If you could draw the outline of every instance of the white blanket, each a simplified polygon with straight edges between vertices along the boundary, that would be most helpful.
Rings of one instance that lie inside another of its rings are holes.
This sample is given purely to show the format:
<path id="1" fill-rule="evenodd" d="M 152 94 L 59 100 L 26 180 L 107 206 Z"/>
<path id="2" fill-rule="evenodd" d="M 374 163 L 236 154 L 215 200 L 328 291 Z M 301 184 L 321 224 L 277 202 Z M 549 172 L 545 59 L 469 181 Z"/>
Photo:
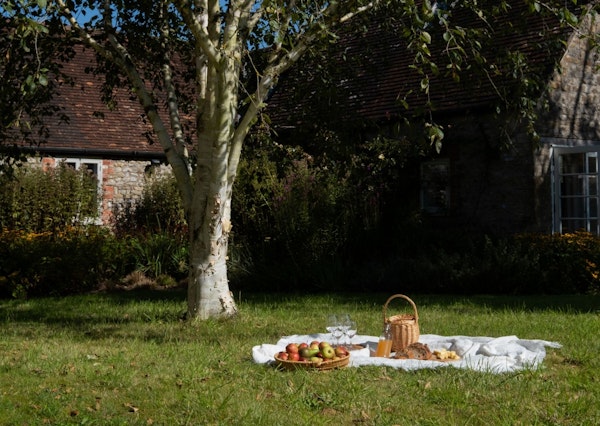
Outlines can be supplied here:
<path id="1" fill-rule="evenodd" d="M 364 349 L 351 351 L 349 366 L 356 367 L 374 365 L 378 366 L 383 365 L 408 371 L 426 368 L 433 368 L 452 367 L 486 372 L 499 373 L 512 372 L 524 369 L 535 369 L 539 367 L 545 358 L 546 352 L 545 347 L 558 348 L 562 347 L 559 343 L 540 340 L 526 340 L 513 336 L 505 336 L 496 338 L 484 337 L 452 336 L 429 335 L 420 335 L 419 342 L 427 344 L 431 350 L 444 349 L 455 351 L 461 358 L 460 360 L 445 362 L 426 360 L 415 360 L 372 357 L 370 352 L 375 350 L 378 338 L 374 336 L 358 335 L 352 339 L 352 344 L 366 345 Z M 269 364 L 274 362 L 274 355 L 278 352 L 284 350 L 288 343 L 310 342 L 314 340 L 323 341 L 331 341 L 330 334 L 311 334 L 286 336 L 282 338 L 275 344 L 262 344 L 253 347 L 252 354 L 254 362 L 261 364 Z"/>

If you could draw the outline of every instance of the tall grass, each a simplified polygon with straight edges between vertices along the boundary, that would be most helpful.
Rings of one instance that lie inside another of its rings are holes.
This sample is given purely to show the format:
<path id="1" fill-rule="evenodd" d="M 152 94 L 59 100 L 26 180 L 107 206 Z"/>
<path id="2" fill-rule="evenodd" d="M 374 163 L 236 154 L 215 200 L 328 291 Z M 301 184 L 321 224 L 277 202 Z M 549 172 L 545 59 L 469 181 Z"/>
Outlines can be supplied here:
<path id="1" fill-rule="evenodd" d="M 50 424 L 145 425 L 306 425 L 445 425 L 530 424 L 591 425 L 599 423 L 600 383 L 598 378 L 600 345 L 600 297 L 451 297 L 410 295 L 418 305 L 422 333 L 500 336 L 515 334 L 522 338 L 554 340 L 564 345 L 562 349 L 550 349 L 540 370 L 498 375 L 449 368 L 408 372 L 376 367 L 352 368 L 327 372 L 283 372 L 251 362 L 252 345 L 275 341 L 282 335 L 323 331 L 327 313 L 347 311 L 358 321 L 360 334 L 378 334 L 381 325 L 382 307 L 389 295 L 373 294 L 270 295 L 262 294 L 237 294 L 240 311 L 237 319 L 196 323 L 183 322 L 185 295 L 175 290 L 159 292 L 128 292 L 30 300 L 0 301 L 0 425 Z M 398 313 L 408 307 L 393 301 L 387 309 Z"/>

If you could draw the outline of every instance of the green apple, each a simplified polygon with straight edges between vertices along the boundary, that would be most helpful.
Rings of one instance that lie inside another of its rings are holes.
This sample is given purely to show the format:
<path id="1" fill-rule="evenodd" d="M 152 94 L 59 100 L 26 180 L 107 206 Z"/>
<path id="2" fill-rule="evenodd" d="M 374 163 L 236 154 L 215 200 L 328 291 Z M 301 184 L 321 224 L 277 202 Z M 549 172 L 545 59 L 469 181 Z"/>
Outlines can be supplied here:
<path id="1" fill-rule="evenodd" d="M 312 357 L 310 360 L 313 364 L 320 365 L 323 361 L 323 359 L 315 356 L 316 357 Z"/>
<path id="2" fill-rule="evenodd" d="M 334 349 L 330 346 L 325 346 L 321 351 L 321 353 L 325 359 L 332 359 L 336 354 Z"/>
<path id="3" fill-rule="evenodd" d="M 304 347 L 299 350 L 299 353 L 302 358 L 310 358 L 314 355 L 311 354 L 311 349 L 308 347 Z"/>

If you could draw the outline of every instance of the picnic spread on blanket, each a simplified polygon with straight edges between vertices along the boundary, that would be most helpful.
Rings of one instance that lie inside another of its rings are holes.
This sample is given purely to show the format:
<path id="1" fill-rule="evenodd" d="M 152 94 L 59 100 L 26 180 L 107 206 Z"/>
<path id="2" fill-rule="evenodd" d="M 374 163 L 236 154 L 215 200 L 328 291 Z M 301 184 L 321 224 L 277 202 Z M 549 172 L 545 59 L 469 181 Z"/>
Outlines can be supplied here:
<path id="1" fill-rule="evenodd" d="M 389 298 L 383 309 L 383 330 L 381 336 L 363 335 L 354 334 L 356 329 L 348 315 L 336 326 L 328 324 L 329 333 L 300 334 L 285 336 L 275 343 L 264 343 L 253 347 L 252 354 L 254 363 L 274 365 L 283 369 L 306 369 L 327 370 L 346 367 L 377 366 L 385 366 L 409 371 L 427 368 L 441 368 L 450 367 L 495 373 L 513 372 L 525 369 L 537 369 L 542 363 L 546 355 L 546 348 L 561 348 L 559 343 L 550 341 L 521 339 L 514 335 L 496 337 L 474 336 L 444 336 L 432 334 L 420 334 L 417 308 L 413 301 L 406 296 L 398 294 Z M 414 311 L 410 314 L 403 314 L 387 317 L 387 305 L 395 298 L 403 298 L 411 304 Z"/>

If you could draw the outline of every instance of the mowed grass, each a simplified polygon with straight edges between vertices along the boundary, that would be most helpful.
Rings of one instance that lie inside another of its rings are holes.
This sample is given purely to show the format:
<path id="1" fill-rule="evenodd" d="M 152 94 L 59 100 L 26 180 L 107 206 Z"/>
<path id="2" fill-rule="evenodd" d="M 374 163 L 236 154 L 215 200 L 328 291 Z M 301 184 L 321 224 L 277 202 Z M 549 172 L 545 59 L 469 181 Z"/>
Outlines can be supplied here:
<path id="1" fill-rule="evenodd" d="M 322 332 L 329 312 L 348 312 L 359 323 L 359 334 L 378 335 L 382 322 L 382 308 L 389 294 L 266 295 L 238 294 L 239 316 L 235 319 L 192 323 L 181 320 L 186 307 L 183 292 L 132 292 L 20 301 L 0 301 L 0 425 L 307 425 L 600 425 L 600 298 L 587 296 L 544 297 L 466 297 L 410 295 L 419 308 L 421 333 L 448 335 L 518 336 L 522 338 L 558 341 L 564 347 L 549 350 L 542 369 L 497 375 L 449 368 L 411 372 L 378 367 L 352 368 L 326 372 L 284 372 L 251 362 L 252 346 L 262 343 L 274 343 L 283 335 Z M 397 298 L 388 306 L 388 314 L 410 311 L 408 304 Z"/>

